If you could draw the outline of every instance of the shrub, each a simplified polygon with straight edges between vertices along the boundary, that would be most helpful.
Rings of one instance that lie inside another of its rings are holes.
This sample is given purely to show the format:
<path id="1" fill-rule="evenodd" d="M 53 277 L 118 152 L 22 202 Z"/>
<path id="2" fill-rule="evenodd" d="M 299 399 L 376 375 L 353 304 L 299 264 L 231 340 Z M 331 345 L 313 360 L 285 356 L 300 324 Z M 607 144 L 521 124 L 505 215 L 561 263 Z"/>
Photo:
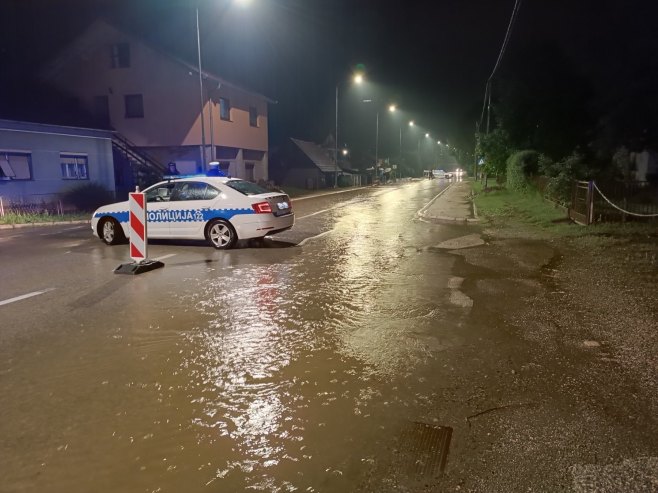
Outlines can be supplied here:
<path id="1" fill-rule="evenodd" d="M 572 154 L 556 162 L 545 156 L 539 156 L 539 172 L 548 177 L 548 182 L 546 186 L 546 194 L 555 200 L 567 206 L 570 201 L 573 183 L 574 180 L 583 180 L 591 177 L 592 172 L 586 164 L 584 155 L 575 150 Z"/>
<path id="2" fill-rule="evenodd" d="M 478 155 L 484 156 L 484 164 L 482 169 L 487 175 L 498 176 L 505 174 L 506 163 L 508 158 L 513 152 L 507 132 L 503 129 L 499 127 L 488 134 L 478 134 Z"/>
<path id="3" fill-rule="evenodd" d="M 92 211 L 101 206 L 109 203 L 113 201 L 114 197 L 113 193 L 105 189 L 101 184 L 91 182 L 86 184 L 77 185 L 66 191 L 61 194 L 63 202 L 74 206 L 79 211 Z"/>
<path id="4" fill-rule="evenodd" d="M 506 181 L 508 189 L 523 192 L 528 191 L 531 187 L 531 180 L 537 173 L 538 169 L 539 155 L 536 151 L 530 150 L 516 152 L 509 157 L 506 164 Z"/>

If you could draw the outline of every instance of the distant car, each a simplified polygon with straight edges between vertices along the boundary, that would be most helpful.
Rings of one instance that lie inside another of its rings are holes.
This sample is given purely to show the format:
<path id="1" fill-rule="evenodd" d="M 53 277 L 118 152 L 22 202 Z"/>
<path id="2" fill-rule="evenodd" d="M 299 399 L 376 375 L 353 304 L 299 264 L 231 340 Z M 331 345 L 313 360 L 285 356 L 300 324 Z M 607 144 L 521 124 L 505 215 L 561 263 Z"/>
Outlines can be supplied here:
<path id="1" fill-rule="evenodd" d="M 238 240 L 260 238 L 290 229 L 294 223 L 294 215 L 290 198 L 284 193 L 271 192 L 251 182 L 233 178 L 201 176 L 170 178 L 144 190 L 147 206 L 147 235 L 149 239 L 206 239 L 216 249 L 230 249 Z M 125 241 L 129 238 L 129 207 L 127 201 L 99 207 L 92 215 L 91 226 L 93 233 L 109 246 Z"/>
<path id="2" fill-rule="evenodd" d="M 433 170 L 432 173 L 435 178 L 444 178 L 446 177 L 446 173 L 444 170 L 440 169 L 435 169 L 437 170 Z"/>
<path id="3" fill-rule="evenodd" d="M 454 175 L 453 172 L 445 172 L 444 178 L 449 179 L 453 178 Z"/>

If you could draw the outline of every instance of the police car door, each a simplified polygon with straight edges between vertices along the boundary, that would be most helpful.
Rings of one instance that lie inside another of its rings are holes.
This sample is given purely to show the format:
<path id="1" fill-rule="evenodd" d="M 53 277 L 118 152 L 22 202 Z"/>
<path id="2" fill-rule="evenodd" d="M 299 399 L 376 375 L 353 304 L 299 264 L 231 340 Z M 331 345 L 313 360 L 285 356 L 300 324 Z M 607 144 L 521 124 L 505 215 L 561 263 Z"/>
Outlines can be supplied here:
<path id="1" fill-rule="evenodd" d="M 174 187 L 174 183 L 165 183 L 151 188 L 145 191 L 147 206 L 147 232 L 149 238 L 167 238 L 170 233 L 169 218 L 170 201 L 172 193 Z"/>
<path id="2" fill-rule="evenodd" d="M 202 239 L 205 225 L 204 212 L 208 207 L 210 200 L 207 199 L 207 193 L 208 185 L 202 182 L 186 181 L 177 182 L 170 202 L 171 208 L 169 212 L 170 226 L 170 236 L 173 238 L 183 238 Z"/>

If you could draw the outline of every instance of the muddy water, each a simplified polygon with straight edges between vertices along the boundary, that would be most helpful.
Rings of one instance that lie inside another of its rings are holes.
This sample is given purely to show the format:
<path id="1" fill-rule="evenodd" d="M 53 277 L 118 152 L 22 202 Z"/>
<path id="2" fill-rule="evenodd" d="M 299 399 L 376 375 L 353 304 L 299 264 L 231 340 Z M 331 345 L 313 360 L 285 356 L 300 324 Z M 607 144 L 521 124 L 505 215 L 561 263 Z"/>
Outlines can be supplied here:
<path id="1" fill-rule="evenodd" d="M 38 337 L 27 337 L 0 348 L 0 437 L 0 491 L 105 492 L 254 491 L 350 491 L 362 488 L 382 491 L 395 470 L 396 440 L 404 426 L 414 420 L 430 421 L 437 393 L 451 384 L 444 376 L 447 356 L 469 336 L 463 322 L 469 311 L 468 298 L 458 290 L 461 281 L 451 274 L 456 257 L 426 248 L 462 232 L 412 220 L 415 213 L 437 190 L 412 187 L 378 192 L 333 211 L 333 231 L 300 247 L 274 250 L 245 249 L 228 252 L 210 252 L 212 259 L 168 264 L 165 269 L 128 281 L 118 290 L 111 279 L 106 287 L 52 310 L 51 329 Z"/>

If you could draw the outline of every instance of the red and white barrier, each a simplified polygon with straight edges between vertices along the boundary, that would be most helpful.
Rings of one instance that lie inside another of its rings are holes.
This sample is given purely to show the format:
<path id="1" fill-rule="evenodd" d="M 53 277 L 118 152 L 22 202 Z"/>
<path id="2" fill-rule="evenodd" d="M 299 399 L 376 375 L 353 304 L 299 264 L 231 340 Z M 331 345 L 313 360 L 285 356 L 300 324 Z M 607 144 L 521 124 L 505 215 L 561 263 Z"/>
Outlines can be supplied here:
<path id="1" fill-rule="evenodd" d="M 129 193 L 129 216 L 130 238 L 130 257 L 135 262 L 141 262 L 147 260 L 147 250 L 148 246 L 147 235 L 147 223 L 145 193 L 136 192 L 134 193 Z"/>

